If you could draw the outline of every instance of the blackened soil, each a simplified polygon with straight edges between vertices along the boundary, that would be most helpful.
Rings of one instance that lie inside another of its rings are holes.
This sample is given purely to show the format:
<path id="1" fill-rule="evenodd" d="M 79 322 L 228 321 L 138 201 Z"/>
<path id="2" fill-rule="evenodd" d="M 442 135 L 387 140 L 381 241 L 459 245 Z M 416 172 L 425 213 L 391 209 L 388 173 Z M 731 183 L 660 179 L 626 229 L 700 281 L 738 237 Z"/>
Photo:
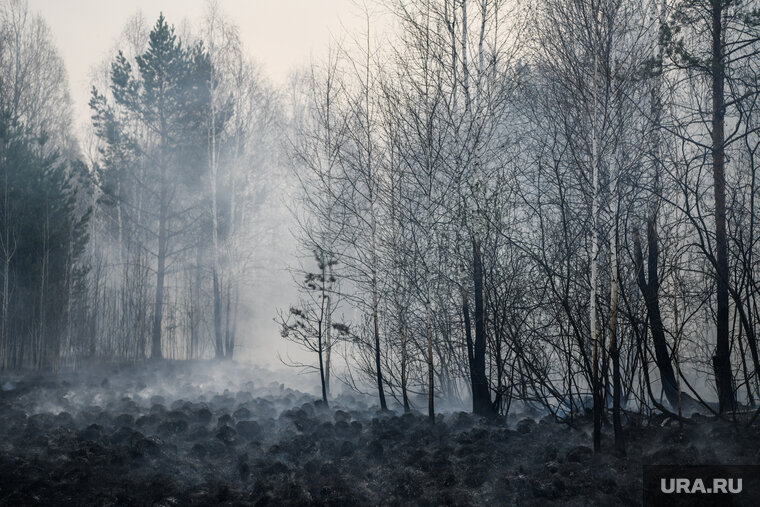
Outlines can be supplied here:
<path id="1" fill-rule="evenodd" d="M 421 414 L 382 413 L 351 397 L 340 397 L 327 408 L 310 396 L 272 382 L 268 375 L 234 363 L 192 362 L 90 370 L 84 373 L 49 376 L 7 376 L 0 378 L 0 505 L 547 505 L 640 505 L 642 463 L 759 463 L 759 430 L 703 417 L 682 428 L 662 416 L 651 419 L 631 418 L 626 420 L 627 457 L 615 457 L 611 451 L 611 436 L 605 433 L 605 453 L 593 455 L 587 421 L 579 420 L 572 426 L 543 419 L 487 422 L 463 413 L 441 415 L 432 427 Z"/>

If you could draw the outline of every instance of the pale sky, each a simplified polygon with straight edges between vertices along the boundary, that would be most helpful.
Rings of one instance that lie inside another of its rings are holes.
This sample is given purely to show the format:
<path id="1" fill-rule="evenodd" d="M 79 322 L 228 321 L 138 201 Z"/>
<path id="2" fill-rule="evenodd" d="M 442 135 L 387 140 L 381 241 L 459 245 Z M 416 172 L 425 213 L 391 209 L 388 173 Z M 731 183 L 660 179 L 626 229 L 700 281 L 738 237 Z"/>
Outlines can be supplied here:
<path id="1" fill-rule="evenodd" d="M 311 57 L 322 58 L 332 37 L 339 37 L 346 31 L 362 30 L 364 22 L 353 0 L 220 0 L 221 9 L 238 25 L 244 45 L 248 53 L 264 66 L 265 72 L 277 84 L 283 83 L 292 69 L 308 64 Z M 31 11 L 41 13 L 53 32 L 54 38 L 68 70 L 72 97 L 74 101 L 75 121 L 78 126 L 89 120 L 90 68 L 105 58 L 130 17 L 141 10 L 152 27 L 161 11 L 169 23 L 179 27 L 185 19 L 196 26 L 205 11 L 205 0 L 28 0 Z"/>

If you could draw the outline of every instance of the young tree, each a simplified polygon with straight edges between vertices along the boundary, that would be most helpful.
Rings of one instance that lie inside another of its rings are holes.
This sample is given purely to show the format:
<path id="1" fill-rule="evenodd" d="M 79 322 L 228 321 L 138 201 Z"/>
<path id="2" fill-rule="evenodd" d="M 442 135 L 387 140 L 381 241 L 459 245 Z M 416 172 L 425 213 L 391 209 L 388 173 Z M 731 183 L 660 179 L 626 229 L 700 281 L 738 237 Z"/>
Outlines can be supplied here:
<path id="1" fill-rule="evenodd" d="M 287 315 L 280 314 L 277 320 L 281 327 L 281 336 L 299 345 L 309 351 L 316 353 L 318 358 L 318 364 L 317 368 L 320 378 L 322 399 L 326 406 L 328 402 L 328 390 L 325 359 L 333 343 L 326 342 L 328 326 L 332 327 L 340 335 L 349 335 L 349 328 L 344 324 L 333 322 L 329 314 L 332 310 L 330 294 L 334 292 L 335 281 L 331 275 L 325 275 L 329 272 L 327 264 L 333 266 L 337 263 L 325 252 L 317 249 L 313 252 L 319 268 L 317 273 L 306 272 L 299 286 L 300 290 L 304 297 L 300 300 L 298 305 L 290 308 Z M 315 368 L 312 366 L 296 363 L 292 366 Z"/>

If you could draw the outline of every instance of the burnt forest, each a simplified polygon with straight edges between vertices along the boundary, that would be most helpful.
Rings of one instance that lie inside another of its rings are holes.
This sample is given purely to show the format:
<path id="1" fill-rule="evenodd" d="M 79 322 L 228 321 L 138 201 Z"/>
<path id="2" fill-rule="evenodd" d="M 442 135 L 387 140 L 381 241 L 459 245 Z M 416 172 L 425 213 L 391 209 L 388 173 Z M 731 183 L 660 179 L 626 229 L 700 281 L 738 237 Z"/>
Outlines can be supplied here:
<path id="1" fill-rule="evenodd" d="M 0 0 L 0 505 L 175 505 L 759 505 L 760 499 L 760 183 L 760 0 L 154 0 Z"/>

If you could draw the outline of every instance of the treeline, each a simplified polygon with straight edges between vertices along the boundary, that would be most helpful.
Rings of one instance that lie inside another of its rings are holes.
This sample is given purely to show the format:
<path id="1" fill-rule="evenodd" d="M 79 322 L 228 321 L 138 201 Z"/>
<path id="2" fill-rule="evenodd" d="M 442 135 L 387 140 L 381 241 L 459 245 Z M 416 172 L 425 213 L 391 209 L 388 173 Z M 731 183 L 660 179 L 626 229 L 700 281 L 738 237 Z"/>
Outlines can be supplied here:
<path id="1" fill-rule="evenodd" d="M 82 141 L 75 138 L 65 70 L 43 19 L 32 14 L 23 0 L 7 0 L 0 3 L 0 81 L 1 216 L 0 356 L 3 369 L 50 369 L 96 361 L 134 361 L 150 358 L 232 357 L 236 350 L 242 290 L 251 282 L 250 266 L 257 252 L 248 245 L 267 228 L 260 222 L 273 216 L 265 206 L 276 194 L 274 145 L 281 107 L 278 95 L 244 51 L 236 28 L 213 1 L 208 3 L 205 16 L 196 29 L 184 28 L 181 38 L 163 15 L 151 27 L 139 13 L 128 21 L 106 63 L 96 69 L 89 105 L 93 123 Z"/>
<path id="2" fill-rule="evenodd" d="M 471 398 L 474 412 L 487 416 L 507 413 L 515 401 L 541 406 L 559 418 L 593 410 L 598 448 L 602 421 L 612 413 L 617 445 L 622 448 L 622 410 L 690 415 L 695 402 L 724 415 L 755 404 L 760 384 L 756 332 L 759 322 L 757 272 L 757 170 L 760 26 L 757 1 L 700 1 L 556 0 L 528 3 L 499 0 L 396 1 L 392 11 L 398 31 L 375 38 L 370 13 L 360 42 L 339 45 L 312 71 L 301 91 L 304 111 L 291 137 L 291 160 L 302 185 L 299 215 L 302 247 L 316 258 L 297 278 L 304 298 L 282 317 L 283 335 L 318 353 L 327 399 L 331 371 L 361 390 L 371 384 L 383 408 L 395 403 L 409 410 L 416 395 L 425 394 L 431 419 L 439 397 Z"/>
<path id="3" fill-rule="evenodd" d="M 76 157 L 76 142 L 70 135 L 71 109 L 64 66 L 52 43 L 52 37 L 42 18 L 30 14 L 23 2 L 10 1 L 0 4 L 0 131 L 0 365 L 0 369 L 19 368 L 56 368 L 68 344 L 75 340 L 77 311 L 85 299 L 85 279 L 87 272 L 84 254 L 89 232 L 90 209 L 87 203 L 90 189 L 87 167 Z"/>

